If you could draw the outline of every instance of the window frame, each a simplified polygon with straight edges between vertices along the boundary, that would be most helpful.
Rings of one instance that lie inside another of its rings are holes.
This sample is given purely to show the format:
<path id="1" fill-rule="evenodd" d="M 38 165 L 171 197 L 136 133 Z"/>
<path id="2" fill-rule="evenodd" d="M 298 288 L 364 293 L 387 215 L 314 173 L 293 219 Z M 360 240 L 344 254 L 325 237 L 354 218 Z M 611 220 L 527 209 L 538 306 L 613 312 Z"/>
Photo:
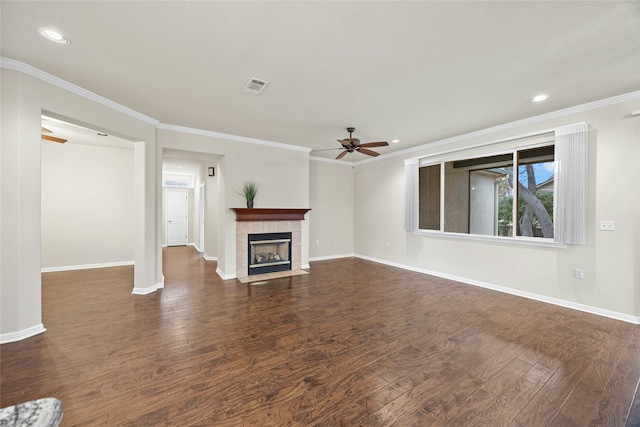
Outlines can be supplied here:
<path id="1" fill-rule="evenodd" d="M 520 136 L 508 138 L 479 145 L 445 151 L 417 158 L 418 178 L 420 168 L 440 164 L 440 229 L 421 229 L 419 222 L 420 193 L 419 182 L 416 182 L 417 198 L 415 207 L 416 228 L 410 232 L 415 235 L 478 241 L 482 241 L 562 248 L 567 248 L 568 244 L 559 242 L 552 238 L 521 236 L 516 235 L 517 201 L 518 194 L 517 185 L 514 186 L 512 213 L 513 222 L 512 227 L 512 236 L 485 235 L 468 233 L 445 231 L 445 177 L 446 171 L 445 164 L 450 162 L 511 154 L 514 171 L 514 185 L 518 178 L 518 152 L 548 146 L 556 146 L 556 136 L 553 129 L 551 129 Z M 554 206 L 556 202 L 555 194 L 558 190 L 558 164 L 554 154 Z M 555 230 L 556 218 L 556 209 L 554 207 L 553 221 Z M 536 138 L 542 138 L 538 142 Z M 506 145 L 509 147 L 499 148 Z"/>
<path id="2" fill-rule="evenodd" d="M 162 187 L 178 188 L 182 188 L 193 189 L 194 187 L 194 183 L 195 179 L 194 174 L 188 173 L 176 173 L 170 172 L 172 173 L 162 173 Z M 187 185 L 176 185 L 171 183 L 167 183 L 170 178 L 177 178 L 180 177 L 189 177 Z"/>

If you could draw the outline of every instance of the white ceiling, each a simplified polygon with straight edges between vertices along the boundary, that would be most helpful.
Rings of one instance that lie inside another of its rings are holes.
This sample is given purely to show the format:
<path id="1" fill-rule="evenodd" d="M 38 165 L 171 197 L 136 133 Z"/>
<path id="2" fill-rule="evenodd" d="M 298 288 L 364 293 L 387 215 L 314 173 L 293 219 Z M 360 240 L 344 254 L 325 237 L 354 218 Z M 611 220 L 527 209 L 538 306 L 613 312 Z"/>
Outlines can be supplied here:
<path id="1" fill-rule="evenodd" d="M 347 137 L 346 127 L 353 126 L 362 142 L 399 139 L 401 143 L 376 150 L 384 154 L 503 123 L 639 90 L 640 86 L 640 1 L 569 2 L 345 1 L 267 1 L 263 2 L 119 1 L 115 2 L 1 1 L 1 56 L 21 61 L 165 123 L 318 149 L 340 148 L 336 139 Z M 59 45 L 46 40 L 36 31 L 41 27 L 53 27 L 71 39 L 70 45 Z M 259 97 L 241 91 L 251 76 L 270 82 Z M 530 98 L 543 91 L 552 97 L 543 103 L 531 103 Z M 311 154 L 334 159 L 337 151 L 316 152 Z M 359 153 L 344 160 L 362 160 L 368 158 Z"/>
<path id="2" fill-rule="evenodd" d="M 42 132 L 45 134 L 58 138 L 66 139 L 65 144 L 82 144 L 94 146 L 133 150 L 133 142 L 114 135 L 108 134 L 103 131 L 89 128 L 85 126 L 68 122 L 59 118 L 43 115 L 41 123 L 42 127 L 52 132 Z M 58 142 L 46 141 L 46 143 L 56 144 Z"/>

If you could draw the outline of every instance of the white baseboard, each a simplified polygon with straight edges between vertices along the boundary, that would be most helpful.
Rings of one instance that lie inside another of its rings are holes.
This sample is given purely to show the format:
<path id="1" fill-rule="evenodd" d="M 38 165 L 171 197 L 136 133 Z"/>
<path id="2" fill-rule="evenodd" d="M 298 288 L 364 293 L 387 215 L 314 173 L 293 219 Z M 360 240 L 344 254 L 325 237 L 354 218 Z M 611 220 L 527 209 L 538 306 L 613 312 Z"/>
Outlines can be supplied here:
<path id="1" fill-rule="evenodd" d="M 113 267 L 134 265 L 134 261 L 124 261 L 120 262 L 102 263 L 95 264 L 73 265 L 69 266 L 47 267 L 41 268 L 41 273 L 52 272 L 66 271 L 77 270 L 89 269 L 102 268 Z"/>
<path id="2" fill-rule="evenodd" d="M 156 291 L 164 285 L 160 286 L 160 284 L 153 284 L 155 285 L 149 287 L 143 288 L 134 287 L 132 291 L 132 294 L 137 295 L 147 295 Z"/>
<path id="3" fill-rule="evenodd" d="M 353 257 L 357 256 L 353 253 L 349 253 L 351 254 L 342 254 L 336 255 L 324 256 L 309 258 L 309 262 L 319 261 L 337 259 L 344 258 Z"/>
<path id="4" fill-rule="evenodd" d="M 42 333 L 46 331 L 42 323 L 39 324 L 20 331 L 15 332 L 11 332 L 3 334 L 0 334 L 0 344 L 10 343 L 22 340 L 36 335 Z"/>
<path id="5" fill-rule="evenodd" d="M 217 257 L 213 256 L 209 256 L 205 254 L 203 254 L 203 258 L 208 261 L 217 261 Z"/>
<path id="6" fill-rule="evenodd" d="M 234 279 L 237 277 L 236 274 L 231 274 L 227 275 L 223 273 L 221 269 L 217 267 L 216 272 L 223 280 L 229 280 Z"/>
<path id="7" fill-rule="evenodd" d="M 195 248 L 196 250 L 197 251 L 201 253 L 204 252 L 194 243 L 188 243 L 187 246 L 191 246 Z"/>
<path id="8" fill-rule="evenodd" d="M 458 276 L 451 275 L 398 263 L 388 261 L 359 254 L 353 255 L 358 258 L 407 270 L 430 275 L 480 287 L 514 295 L 547 303 L 610 318 L 636 324 L 640 324 L 640 317 L 612 311 L 600 308 L 546 296 L 479 281 Z"/>
<path id="9" fill-rule="evenodd" d="M 308 269 L 312 268 L 310 266 L 310 264 L 306 263 L 308 264 L 305 264 L 301 265 L 301 269 Z"/>

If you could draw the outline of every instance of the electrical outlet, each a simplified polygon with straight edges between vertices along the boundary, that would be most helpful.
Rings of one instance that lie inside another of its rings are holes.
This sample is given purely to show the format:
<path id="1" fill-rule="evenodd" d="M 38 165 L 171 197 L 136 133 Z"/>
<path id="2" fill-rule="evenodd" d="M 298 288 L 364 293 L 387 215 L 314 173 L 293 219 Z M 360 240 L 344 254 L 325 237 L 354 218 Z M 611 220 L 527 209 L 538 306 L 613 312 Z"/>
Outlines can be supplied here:
<path id="1" fill-rule="evenodd" d="M 334 243 L 338 243 L 338 239 L 336 236 L 334 239 Z"/>
<path id="2" fill-rule="evenodd" d="M 386 248 L 390 248 L 391 246 L 391 244 L 388 240 L 386 243 Z"/>
<path id="3" fill-rule="evenodd" d="M 316 245 L 319 245 L 320 244 L 320 240 L 318 240 L 320 239 L 316 240 Z"/>
<path id="4" fill-rule="evenodd" d="M 613 231 L 615 230 L 615 226 L 614 221 L 609 220 L 607 221 L 600 221 L 600 230 L 603 231 Z"/>
<path id="5" fill-rule="evenodd" d="M 574 278 L 577 279 L 583 279 L 584 277 L 584 271 L 581 269 L 576 268 L 575 270 L 574 268 Z"/>

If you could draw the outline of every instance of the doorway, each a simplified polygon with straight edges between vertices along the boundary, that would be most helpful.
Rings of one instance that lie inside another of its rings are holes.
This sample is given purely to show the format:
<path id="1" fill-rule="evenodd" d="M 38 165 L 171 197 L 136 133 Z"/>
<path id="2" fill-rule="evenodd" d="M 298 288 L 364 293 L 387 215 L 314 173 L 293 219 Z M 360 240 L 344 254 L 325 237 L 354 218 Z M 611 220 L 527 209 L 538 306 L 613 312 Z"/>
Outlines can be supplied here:
<path id="1" fill-rule="evenodd" d="M 166 224 L 167 246 L 185 246 L 188 242 L 188 226 L 189 222 L 188 211 L 188 190 L 184 189 L 166 189 L 166 214 L 167 222 Z"/>

